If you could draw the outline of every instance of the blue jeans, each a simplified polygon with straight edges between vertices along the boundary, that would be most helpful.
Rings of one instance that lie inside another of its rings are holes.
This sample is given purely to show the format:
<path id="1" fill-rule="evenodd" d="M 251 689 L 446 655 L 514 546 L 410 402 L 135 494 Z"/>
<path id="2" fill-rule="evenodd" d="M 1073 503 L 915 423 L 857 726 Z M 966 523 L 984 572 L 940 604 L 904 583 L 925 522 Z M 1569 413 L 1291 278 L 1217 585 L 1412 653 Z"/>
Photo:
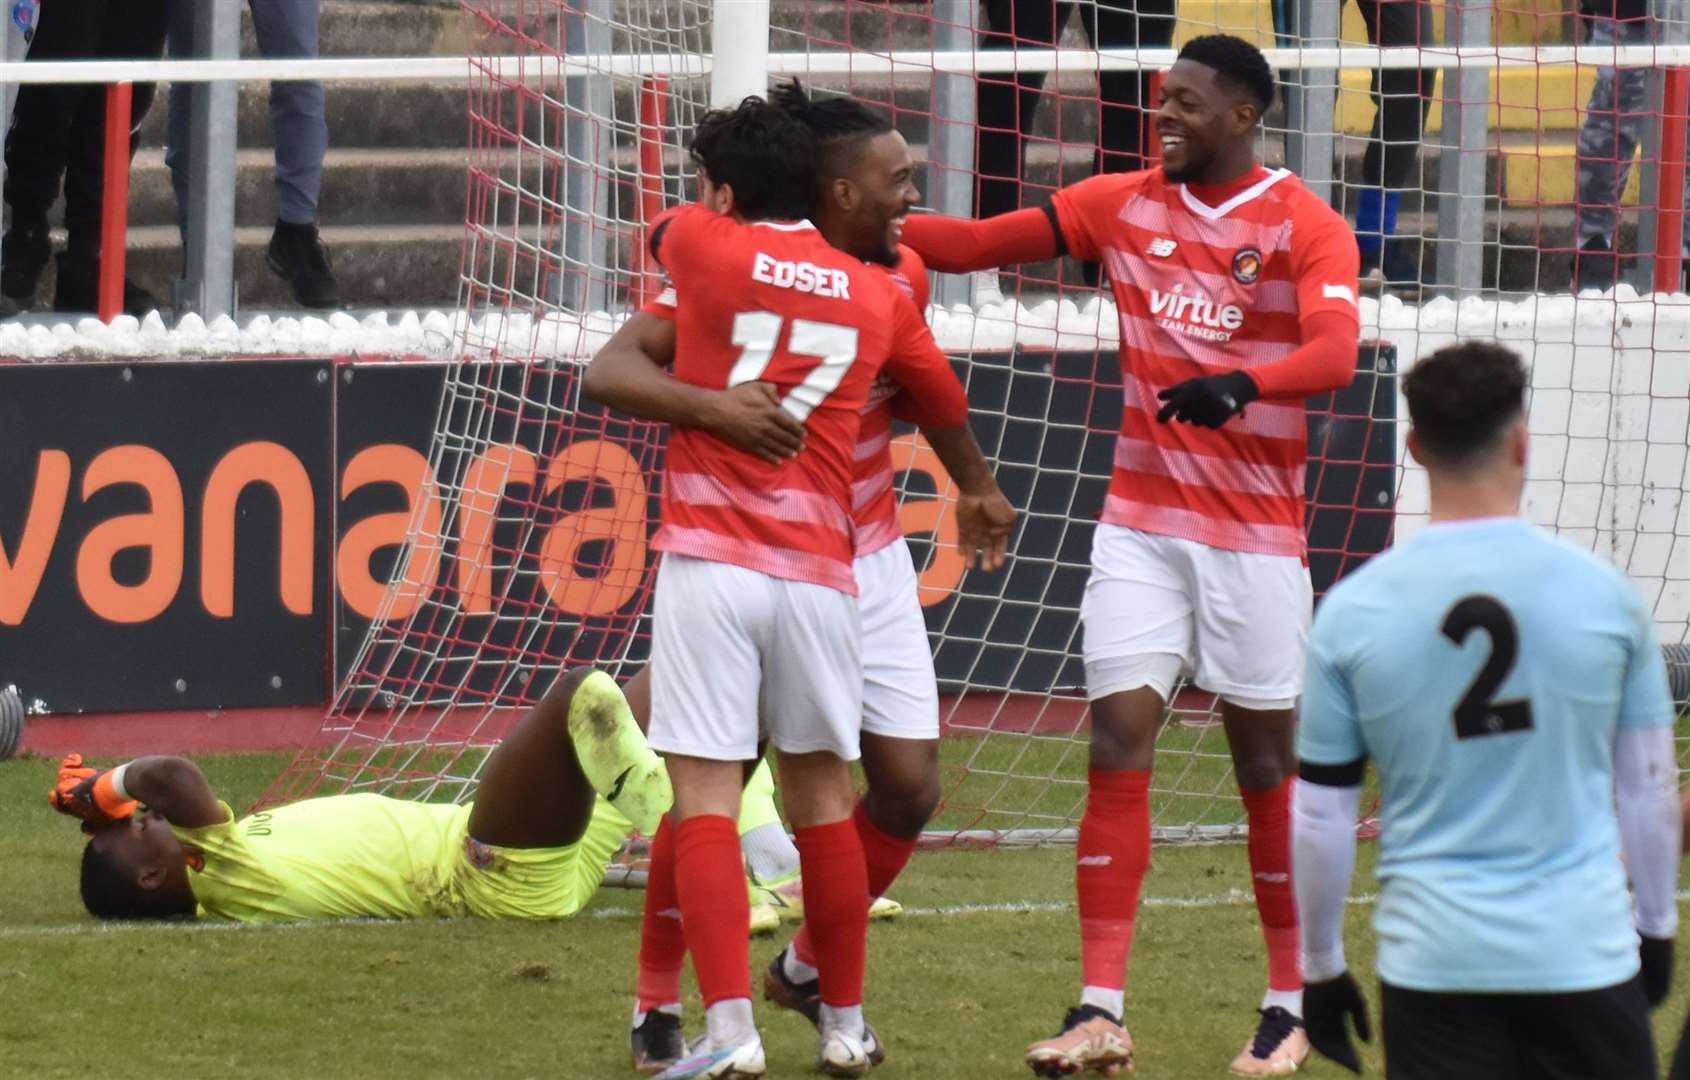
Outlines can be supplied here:
<path id="1" fill-rule="evenodd" d="M 322 182 L 323 163 L 328 142 L 323 85 L 315 81 L 275 81 L 270 86 L 270 113 L 275 156 L 275 186 L 279 220 L 291 224 L 310 224 L 317 221 Z M 260 54 L 264 59 L 313 58 L 318 55 L 320 0 L 249 0 Z M 180 222 L 184 220 L 189 183 L 190 117 L 188 85 L 184 83 L 181 94 L 172 86 L 169 105 L 166 162 L 171 171 Z M 191 51 L 193 4 L 177 3 L 170 32 L 170 55 L 180 57 Z"/>

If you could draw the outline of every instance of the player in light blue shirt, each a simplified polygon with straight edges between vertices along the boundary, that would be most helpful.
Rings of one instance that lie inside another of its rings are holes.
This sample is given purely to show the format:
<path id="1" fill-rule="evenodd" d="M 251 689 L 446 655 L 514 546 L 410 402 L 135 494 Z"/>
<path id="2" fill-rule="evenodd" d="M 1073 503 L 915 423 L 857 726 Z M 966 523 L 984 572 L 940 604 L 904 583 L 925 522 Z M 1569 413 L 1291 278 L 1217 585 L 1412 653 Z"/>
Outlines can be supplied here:
<path id="1" fill-rule="evenodd" d="M 1345 1017 L 1366 1037 L 1365 1006 L 1345 964 L 1341 933 L 1365 763 L 1373 760 L 1381 793 L 1378 876 L 1383 886 L 1376 914 L 1386 1056 L 1392 1080 L 1656 1076 L 1647 1012 L 1670 986 L 1680 825 L 1670 699 L 1663 656 L 1648 613 L 1631 582 L 1611 565 L 1518 518 L 1527 447 L 1523 365 L 1515 354 L 1495 344 L 1469 342 L 1441 350 L 1417 364 L 1403 382 L 1412 422 L 1408 448 L 1429 472 L 1432 523 L 1348 578 L 1325 598 L 1313 626 L 1299 731 L 1300 778 L 1294 800 L 1294 876 L 1304 936 L 1305 1020 L 1313 1047 L 1360 1072 Z"/>

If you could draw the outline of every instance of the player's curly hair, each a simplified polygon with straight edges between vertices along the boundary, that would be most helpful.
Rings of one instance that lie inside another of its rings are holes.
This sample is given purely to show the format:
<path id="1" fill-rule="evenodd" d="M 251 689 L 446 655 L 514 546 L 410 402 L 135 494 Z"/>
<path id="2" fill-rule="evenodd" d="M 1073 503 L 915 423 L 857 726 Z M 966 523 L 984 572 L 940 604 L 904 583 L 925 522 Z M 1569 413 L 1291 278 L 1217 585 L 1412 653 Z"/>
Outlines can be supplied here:
<path id="1" fill-rule="evenodd" d="M 1447 346 L 1418 361 L 1401 382 L 1418 448 L 1439 467 L 1458 471 L 1481 463 L 1495 446 L 1501 433 L 1524 414 L 1527 370 L 1519 354 L 1491 341 L 1471 340 Z"/>
<path id="2" fill-rule="evenodd" d="M 103 845 L 92 839 L 84 845 L 80 871 L 80 891 L 82 902 L 89 913 L 101 920 L 154 920 L 191 917 L 195 914 L 195 905 L 189 900 L 185 907 L 181 900 L 161 895 L 160 891 L 141 888 L 130 871 Z"/>
<path id="3" fill-rule="evenodd" d="M 1274 73 L 1260 49 L 1242 38 L 1227 34 L 1209 34 L 1190 39 L 1180 51 L 1177 58 L 1181 60 L 1192 60 L 1214 70 L 1221 79 L 1247 91 L 1265 114 L 1277 98 Z"/>
<path id="4" fill-rule="evenodd" d="M 796 76 L 786 82 L 778 84 L 770 94 L 770 102 L 798 119 L 814 134 L 823 155 L 827 156 L 837 147 L 854 143 L 861 139 L 895 131 L 893 123 L 886 115 L 852 98 L 837 96 L 813 99 Z"/>
<path id="5" fill-rule="evenodd" d="M 809 127 L 786 111 L 756 96 L 745 97 L 736 108 L 710 110 L 699 121 L 688 149 L 691 157 L 714 184 L 730 186 L 737 211 L 749 220 L 800 219 L 808 215 L 816 168 L 816 140 Z"/>

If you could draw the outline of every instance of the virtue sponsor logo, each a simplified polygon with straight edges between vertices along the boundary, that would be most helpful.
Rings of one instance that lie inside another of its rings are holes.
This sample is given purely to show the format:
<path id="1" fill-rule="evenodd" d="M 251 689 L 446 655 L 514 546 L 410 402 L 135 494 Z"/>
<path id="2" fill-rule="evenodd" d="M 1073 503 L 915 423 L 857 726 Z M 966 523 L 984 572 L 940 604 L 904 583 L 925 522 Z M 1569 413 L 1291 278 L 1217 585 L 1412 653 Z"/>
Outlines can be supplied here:
<path id="1" fill-rule="evenodd" d="M 1242 327 L 1244 320 L 1243 310 L 1235 304 L 1217 304 L 1205 296 L 1185 293 L 1183 284 L 1166 293 L 1154 288 L 1150 290 L 1150 310 L 1159 325 L 1168 330 L 1216 342 L 1230 341 L 1234 331 Z"/>

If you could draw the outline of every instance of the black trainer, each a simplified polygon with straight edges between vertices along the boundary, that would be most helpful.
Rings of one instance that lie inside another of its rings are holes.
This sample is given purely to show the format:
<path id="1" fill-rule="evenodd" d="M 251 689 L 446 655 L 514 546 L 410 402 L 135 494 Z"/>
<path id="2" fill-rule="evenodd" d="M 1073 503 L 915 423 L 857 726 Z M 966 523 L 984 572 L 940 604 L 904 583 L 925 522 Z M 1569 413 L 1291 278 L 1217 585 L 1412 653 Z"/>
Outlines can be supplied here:
<path id="1" fill-rule="evenodd" d="M 1589 238 L 1581 246 L 1575 258 L 1573 281 L 1573 290 L 1578 293 L 1589 289 L 1604 292 L 1614 288 L 1617 278 L 1617 258 L 1607 238 L 1599 236 Z"/>
<path id="2" fill-rule="evenodd" d="M 646 1013 L 644 1020 L 630 1031 L 630 1046 L 633 1065 L 636 1071 L 647 1074 L 655 1074 L 681 1061 L 686 1055 L 686 1046 L 679 1017 L 653 1008 Z"/>
<path id="3" fill-rule="evenodd" d="M 339 306 L 337 284 L 331 269 L 329 255 L 314 224 L 298 225 L 277 221 L 265 258 L 269 268 L 291 284 L 294 301 L 306 308 L 325 309 Z"/>
<path id="4" fill-rule="evenodd" d="M 26 224 L 15 222 L 0 241 L 0 294 L 12 301 L 20 308 L 29 308 L 35 300 L 40 279 L 51 253 L 49 232 L 45 221 Z"/>
<path id="5" fill-rule="evenodd" d="M 1261 1010 L 1257 1029 L 1250 1043 L 1231 1063 L 1230 1070 L 1234 1075 L 1249 1076 L 1280 1075 L 1295 1071 L 1308 1058 L 1310 1047 L 1302 1021 L 1281 1006 L 1271 1006 Z"/>
<path id="6" fill-rule="evenodd" d="M 772 959 L 766 971 L 763 986 L 765 999 L 782 1008 L 800 1013 L 819 1031 L 821 1027 L 819 978 L 798 983 L 787 975 L 783 962 L 787 949 L 781 949 Z M 861 1042 L 871 1065 L 880 1065 L 886 1058 L 885 1048 L 874 1029 L 866 1022 Z"/>
<path id="7" fill-rule="evenodd" d="M 53 309 L 56 313 L 96 314 L 98 310 L 98 260 L 79 257 L 67 251 L 58 254 Z M 158 299 L 126 277 L 123 284 L 122 313 L 140 318 L 160 307 Z"/>

